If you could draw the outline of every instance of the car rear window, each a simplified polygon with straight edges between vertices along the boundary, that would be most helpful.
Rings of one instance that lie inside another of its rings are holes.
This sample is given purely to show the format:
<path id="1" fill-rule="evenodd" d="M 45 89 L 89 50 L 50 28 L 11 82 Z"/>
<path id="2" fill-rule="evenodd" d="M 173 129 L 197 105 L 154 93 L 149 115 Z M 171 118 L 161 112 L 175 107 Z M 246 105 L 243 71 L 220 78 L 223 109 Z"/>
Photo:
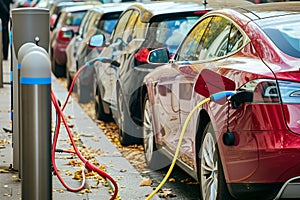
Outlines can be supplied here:
<path id="1" fill-rule="evenodd" d="M 153 45 L 158 44 L 152 48 L 164 47 L 168 47 L 169 51 L 172 53 L 176 50 L 187 33 L 194 23 L 198 20 L 200 16 L 180 16 L 177 18 L 161 18 L 161 21 L 156 21 L 151 23 L 148 32 L 146 39 L 151 41 L 150 45 Z"/>
<path id="2" fill-rule="evenodd" d="M 268 36 L 280 50 L 289 55 L 298 58 L 300 58 L 300 24 L 299 16 L 295 17 L 290 17 L 286 16 L 275 20 L 272 20 L 272 23 L 266 23 L 261 27 Z"/>

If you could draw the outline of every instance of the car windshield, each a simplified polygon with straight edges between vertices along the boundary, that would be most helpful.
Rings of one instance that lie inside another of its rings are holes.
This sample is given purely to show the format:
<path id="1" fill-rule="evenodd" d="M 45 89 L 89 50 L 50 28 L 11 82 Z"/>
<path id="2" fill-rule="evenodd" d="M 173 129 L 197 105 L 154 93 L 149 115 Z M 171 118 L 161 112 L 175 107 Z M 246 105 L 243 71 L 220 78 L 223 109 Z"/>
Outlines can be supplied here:
<path id="1" fill-rule="evenodd" d="M 300 59 L 300 22 L 299 18 L 300 16 L 292 18 L 288 17 L 282 17 L 285 19 L 281 20 L 272 20 L 272 22 L 266 23 L 262 26 L 262 27 L 264 31 L 270 38 L 280 50 L 289 55 Z"/>
<path id="2" fill-rule="evenodd" d="M 153 48 L 164 47 L 168 47 L 169 50 L 172 54 L 176 50 L 187 33 L 188 31 L 197 20 L 200 16 L 193 16 L 189 17 L 183 17 L 175 19 L 164 19 L 164 20 L 151 23 L 150 28 L 148 31 L 148 35 L 146 37 L 147 40 L 152 42 L 148 44 L 154 45 L 153 46 Z"/>

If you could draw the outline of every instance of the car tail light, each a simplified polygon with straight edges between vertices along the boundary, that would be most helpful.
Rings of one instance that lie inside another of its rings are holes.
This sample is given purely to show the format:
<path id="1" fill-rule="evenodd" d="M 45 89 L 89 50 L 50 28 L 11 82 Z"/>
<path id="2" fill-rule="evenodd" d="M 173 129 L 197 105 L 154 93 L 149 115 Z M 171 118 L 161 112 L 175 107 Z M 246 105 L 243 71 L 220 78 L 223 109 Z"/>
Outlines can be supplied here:
<path id="1" fill-rule="evenodd" d="M 59 31 L 58 38 L 59 40 L 64 42 L 68 42 L 72 39 L 73 35 L 72 33 L 73 33 L 72 31 L 64 29 L 63 29 Z"/>
<path id="2" fill-rule="evenodd" d="M 240 90 L 242 91 L 244 90 L 253 92 L 253 103 L 281 103 L 285 104 L 296 103 L 300 103 L 300 84 L 299 82 L 295 82 L 278 80 L 278 81 L 271 79 L 257 79 L 250 81 L 241 87 Z"/>
<path id="3" fill-rule="evenodd" d="M 278 81 L 279 85 L 279 88 L 281 96 L 282 102 L 285 103 L 293 104 L 295 103 L 299 104 L 300 102 L 300 84 L 299 82 L 283 81 Z"/>
<path id="4" fill-rule="evenodd" d="M 149 52 L 151 51 L 146 48 L 141 48 L 134 56 L 134 58 L 139 62 L 145 63 L 149 62 L 147 61 L 149 53 L 151 53 Z"/>

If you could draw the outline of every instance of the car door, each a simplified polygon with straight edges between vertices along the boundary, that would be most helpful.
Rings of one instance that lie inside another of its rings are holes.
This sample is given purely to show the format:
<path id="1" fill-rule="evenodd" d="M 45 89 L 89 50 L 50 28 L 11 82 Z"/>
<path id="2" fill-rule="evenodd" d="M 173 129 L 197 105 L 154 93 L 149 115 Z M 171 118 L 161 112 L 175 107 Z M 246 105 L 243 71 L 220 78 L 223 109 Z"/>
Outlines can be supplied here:
<path id="1" fill-rule="evenodd" d="M 193 93 L 193 85 L 194 79 L 197 75 L 197 71 L 193 71 L 192 65 L 186 63 L 196 61 L 195 57 L 196 51 L 199 46 L 202 37 L 210 20 L 211 18 L 207 19 L 189 35 L 189 37 L 185 39 L 181 47 L 177 52 L 175 56 L 175 63 L 163 70 L 156 87 L 159 99 L 159 109 L 159 120 L 163 131 L 162 138 L 164 147 L 165 145 L 174 154 L 178 143 L 182 127 L 183 121 L 184 120 L 182 116 L 187 116 L 191 107 L 191 97 Z M 191 141 L 184 139 L 181 152 L 185 152 L 190 151 Z"/>
<path id="2" fill-rule="evenodd" d="M 118 67 L 113 66 L 109 63 L 97 62 L 95 65 L 96 74 L 98 81 L 102 87 L 103 89 L 101 93 L 103 100 L 112 105 L 116 105 L 115 96 L 116 92 L 115 90 L 116 86 L 116 82 L 115 82 L 118 72 Z M 99 57 L 108 58 L 110 58 L 117 61 L 121 51 L 125 48 L 125 44 L 122 40 L 125 29 L 129 19 L 133 11 L 134 10 L 126 10 L 120 17 L 112 34 L 110 44 L 105 48 L 104 48 Z"/>
<path id="3" fill-rule="evenodd" d="M 196 98 L 194 94 L 194 85 L 199 75 L 205 67 L 213 67 L 216 62 L 212 62 L 207 65 L 205 63 L 209 60 L 213 60 L 226 55 L 227 54 L 228 38 L 231 28 L 231 23 L 223 17 L 215 16 L 207 19 L 198 24 L 189 35 L 191 37 L 192 35 L 194 39 L 192 45 L 185 48 L 190 49 L 196 49 L 191 59 L 195 59 L 197 64 L 190 63 L 182 65 L 179 69 L 179 73 L 177 77 L 179 84 L 179 97 L 180 113 L 181 129 L 189 114 L 196 105 L 197 103 Z M 184 139 L 182 143 L 181 148 L 182 153 L 191 158 L 193 158 L 195 154 L 195 140 L 197 117 L 191 119 L 185 133 Z"/>
<path id="4" fill-rule="evenodd" d="M 178 66 L 174 64 L 170 64 L 170 66 L 167 66 L 162 69 L 157 82 L 155 94 L 156 94 L 156 108 L 155 106 L 157 121 L 159 123 L 158 127 L 160 127 L 160 138 L 163 146 L 168 147 L 168 151 L 173 151 L 175 146 L 177 146 L 178 138 L 176 138 L 180 129 L 180 117 L 179 113 L 180 111 L 178 95 L 179 97 L 179 90 L 178 83 L 176 78 L 178 75 Z"/>

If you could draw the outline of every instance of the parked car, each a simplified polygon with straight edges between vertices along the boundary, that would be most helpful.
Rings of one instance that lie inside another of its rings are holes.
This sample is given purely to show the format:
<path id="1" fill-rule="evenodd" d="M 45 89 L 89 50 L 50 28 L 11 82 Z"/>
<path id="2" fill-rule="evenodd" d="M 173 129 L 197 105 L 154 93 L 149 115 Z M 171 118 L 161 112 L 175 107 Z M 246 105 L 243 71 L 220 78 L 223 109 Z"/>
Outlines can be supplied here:
<path id="1" fill-rule="evenodd" d="M 191 29 L 172 58 L 168 57 L 168 49 L 158 49 L 151 51 L 148 58 L 149 62 L 157 63 L 163 60 L 170 59 L 169 63 L 156 68 L 145 77 L 143 91 L 146 95 L 143 112 L 143 127 L 145 158 L 148 165 L 152 166 L 161 162 L 160 155 L 164 155 L 173 158 L 180 134 L 188 115 L 198 103 L 216 93 L 223 91 L 235 91 L 236 94 L 220 102 L 210 102 L 200 107 L 192 116 L 187 125 L 186 130 L 177 160 L 178 165 L 200 182 L 201 199 L 279 199 L 300 198 L 300 187 L 299 183 L 300 171 L 299 149 L 300 143 L 300 125 L 299 121 L 300 97 L 300 35 L 300 2 L 295 2 L 260 4 L 212 11 L 201 18 Z"/>
<path id="2" fill-rule="evenodd" d="M 162 47 L 168 47 L 171 52 L 175 50 L 189 29 L 197 19 L 205 13 L 211 10 L 205 6 L 194 3 L 184 2 L 150 2 L 146 3 L 137 3 L 130 6 L 124 11 L 119 19 L 112 36 L 110 45 L 103 50 L 99 56 L 111 59 L 118 65 L 100 62 L 96 62 L 95 66 L 96 76 L 95 106 L 98 119 L 105 120 L 111 120 L 114 116 L 119 127 L 119 137 L 121 144 L 126 145 L 137 143 L 141 143 L 141 127 L 142 123 L 140 110 L 141 102 L 139 88 L 145 75 L 155 68 L 157 65 L 146 62 L 147 54 L 151 49 Z"/>
<path id="3" fill-rule="evenodd" d="M 50 19 L 50 26 L 53 26 L 58 16 L 62 9 L 69 7 L 75 6 L 90 5 L 100 5 L 101 3 L 100 1 L 96 0 L 82 1 L 70 0 L 64 1 L 66 0 L 60 0 L 56 1 L 50 1 L 47 6 L 48 6 Z M 38 4 L 37 6 L 39 6 Z M 40 6 L 42 6 L 41 4 Z"/>
<path id="4" fill-rule="evenodd" d="M 65 51 L 68 44 L 74 35 L 73 36 L 73 32 L 77 32 L 82 19 L 88 9 L 89 10 L 97 5 L 93 5 L 75 6 L 65 8 L 60 12 L 56 21 L 54 25 L 51 29 L 52 32 L 50 36 L 50 44 L 51 60 L 52 70 L 55 76 L 60 77 L 66 77 L 66 55 Z"/>
<path id="5" fill-rule="evenodd" d="M 109 39 L 113 29 L 120 15 L 130 4 L 128 3 L 108 3 L 96 7 L 88 11 L 83 19 L 78 31 L 67 47 L 66 51 L 67 55 L 67 63 L 66 67 L 67 71 L 67 84 L 69 88 L 73 80 L 74 76 L 78 69 L 82 67 L 86 62 L 96 57 L 100 52 L 102 48 L 96 48 L 89 45 L 89 41 L 91 37 L 96 34 L 104 34 L 105 38 Z M 94 69 L 91 67 L 84 70 L 80 75 L 76 81 L 76 89 L 79 102 L 86 103 L 93 99 L 93 94 Z"/>

